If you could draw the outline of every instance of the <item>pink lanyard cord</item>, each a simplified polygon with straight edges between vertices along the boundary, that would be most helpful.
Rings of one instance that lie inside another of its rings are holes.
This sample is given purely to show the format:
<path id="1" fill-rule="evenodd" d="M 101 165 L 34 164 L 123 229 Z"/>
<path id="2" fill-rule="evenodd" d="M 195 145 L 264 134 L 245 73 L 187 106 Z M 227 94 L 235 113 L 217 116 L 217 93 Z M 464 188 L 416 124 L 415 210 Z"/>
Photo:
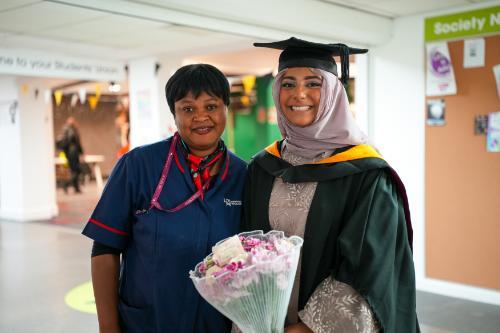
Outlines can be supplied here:
<path id="1" fill-rule="evenodd" d="M 166 162 L 163 168 L 160 180 L 158 183 L 152 199 L 151 200 L 149 210 L 153 207 L 162 208 L 157 201 L 166 182 L 167 178 L 171 165 L 172 160 L 174 156 L 176 147 L 179 137 L 178 133 L 176 132 L 173 137 L 173 139 L 168 153 Z"/>
<path id="2" fill-rule="evenodd" d="M 177 143 L 179 139 L 179 135 L 177 131 L 174 135 L 168 154 L 166 162 L 163 168 L 161 176 L 152 199 L 150 203 L 149 209 L 152 209 L 154 207 L 162 211 L 171 213 L 176 212 L 186 207 L 200 197 L 202 197 L 205 190 L 207 190 L 210 184 L 210 179 L 196 192 L 192 196 L 182 203 L 175 207 L 171 209 L 164 209 L 158 201 L 159 197 L 166 182 L 169 172 L 173 157 L 177 158 L 176 149 Z M 229 157 L 229 154 L 226 155 Z"/>

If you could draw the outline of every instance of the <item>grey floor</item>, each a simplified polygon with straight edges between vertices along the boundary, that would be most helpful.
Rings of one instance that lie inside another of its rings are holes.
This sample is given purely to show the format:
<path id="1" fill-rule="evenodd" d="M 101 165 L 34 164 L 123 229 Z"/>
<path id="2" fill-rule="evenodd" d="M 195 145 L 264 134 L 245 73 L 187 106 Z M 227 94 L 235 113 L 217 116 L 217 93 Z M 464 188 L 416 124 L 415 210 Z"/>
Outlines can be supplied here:
<path id="1" fill-rule="evenodd" d="M 34 332 L 69 333 L 98 332 L 96 316 L 73 310 L 65 304 L 65 294 L 75 287 L 90 280 L 90 261 L 89 257 L 91 242 L 80 235 L 78 230 L 66 227 L 41 223 L 25 223 L 0 221 L 0 333 L 29 333 Z"/>
<path id="2" fill-rule="evenodd" d="M 50 221 L 23 223 L 0 220 L 0 333 L 27 333 L 38 332 L 63 333 L 98 332 L 96 315 L 73 310 L 65 302 L 65 297 L 69 290 L 90 280 L 90 255 L 91 242 L 79 233 L 86 215 L 72 224 L 59 219 Z M 421 292 L 417 293 L 417 309 L 423 333 L 500 333 L 500 307 Z M 62 214 L 75 214 L 70 203 L 79 207 L 89 207 L 78 204 L 78 200 L 88 200 L 84 195 L 62 199 Z M 78 214 L 85 215 L 88 208 Z"/>

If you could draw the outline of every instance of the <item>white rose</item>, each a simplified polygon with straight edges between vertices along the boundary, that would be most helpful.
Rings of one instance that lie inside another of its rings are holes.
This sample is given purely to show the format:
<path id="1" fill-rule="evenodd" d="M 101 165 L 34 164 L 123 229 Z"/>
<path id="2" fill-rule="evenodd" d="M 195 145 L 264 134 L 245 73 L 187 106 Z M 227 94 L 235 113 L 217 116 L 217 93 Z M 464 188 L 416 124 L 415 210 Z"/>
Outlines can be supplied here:
<path id="1" fill-rule="evenodd" d="M 234 258 L 241 256 L 245 256 L 245 259 L 247 254 L 244 249 L 237 235 L 229 238 L 222 242 L 223 243 L 218 244 L 212 248 L 213 255 L 212 257 L 214 261 L 217 265 L 222 267 L 230 262 Z"/>

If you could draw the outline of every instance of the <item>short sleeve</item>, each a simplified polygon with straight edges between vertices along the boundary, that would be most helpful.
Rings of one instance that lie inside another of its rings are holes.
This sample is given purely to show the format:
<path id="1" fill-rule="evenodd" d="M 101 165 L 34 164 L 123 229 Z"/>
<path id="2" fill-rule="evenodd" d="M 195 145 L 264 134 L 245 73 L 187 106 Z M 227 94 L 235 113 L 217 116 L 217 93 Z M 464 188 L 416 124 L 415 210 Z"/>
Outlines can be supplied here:
<path id="1" fill-rule="evenodd" d="M 134 210 L 134 174 L 130 159 L 130 154 L 126 154 L 118 161 L 109 178 L 99 201 L 82 233 L 84 235 L 98 242 L 111 247 L 122 250 L 126 248 L 130 235 L 130 225 Z"/>

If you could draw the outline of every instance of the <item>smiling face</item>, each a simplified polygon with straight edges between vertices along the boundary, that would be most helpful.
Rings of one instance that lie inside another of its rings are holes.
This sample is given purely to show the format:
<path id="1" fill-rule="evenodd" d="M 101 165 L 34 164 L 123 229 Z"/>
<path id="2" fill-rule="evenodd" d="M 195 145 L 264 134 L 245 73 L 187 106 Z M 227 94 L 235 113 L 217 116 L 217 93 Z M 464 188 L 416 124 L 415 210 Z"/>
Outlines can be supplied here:
<path id="1" fill-rule="evenodd" d="M 320 101 L 322 82 L 322 77 L 318 74 L 314 73 L 311 69 L 304 67 L 299 67 L 295 68 L 288 68 L 281 81 L 280 92 L 280 106 L 283 113 L 287 120 L 294 125 L 301 127 L 307 126 L 313 123 L 317 115 Z"/>
<path id="2" fill-rule="evenodd" d="M 212 96 L 203 91 L 197 98 L 190 93 L 175 102 L 175 121 L 180 136 L 189 147 L 192 154 L 202 157 L 206 156 L 215 151 L 226 124 L 227 108 L 220 97 Z"/>

